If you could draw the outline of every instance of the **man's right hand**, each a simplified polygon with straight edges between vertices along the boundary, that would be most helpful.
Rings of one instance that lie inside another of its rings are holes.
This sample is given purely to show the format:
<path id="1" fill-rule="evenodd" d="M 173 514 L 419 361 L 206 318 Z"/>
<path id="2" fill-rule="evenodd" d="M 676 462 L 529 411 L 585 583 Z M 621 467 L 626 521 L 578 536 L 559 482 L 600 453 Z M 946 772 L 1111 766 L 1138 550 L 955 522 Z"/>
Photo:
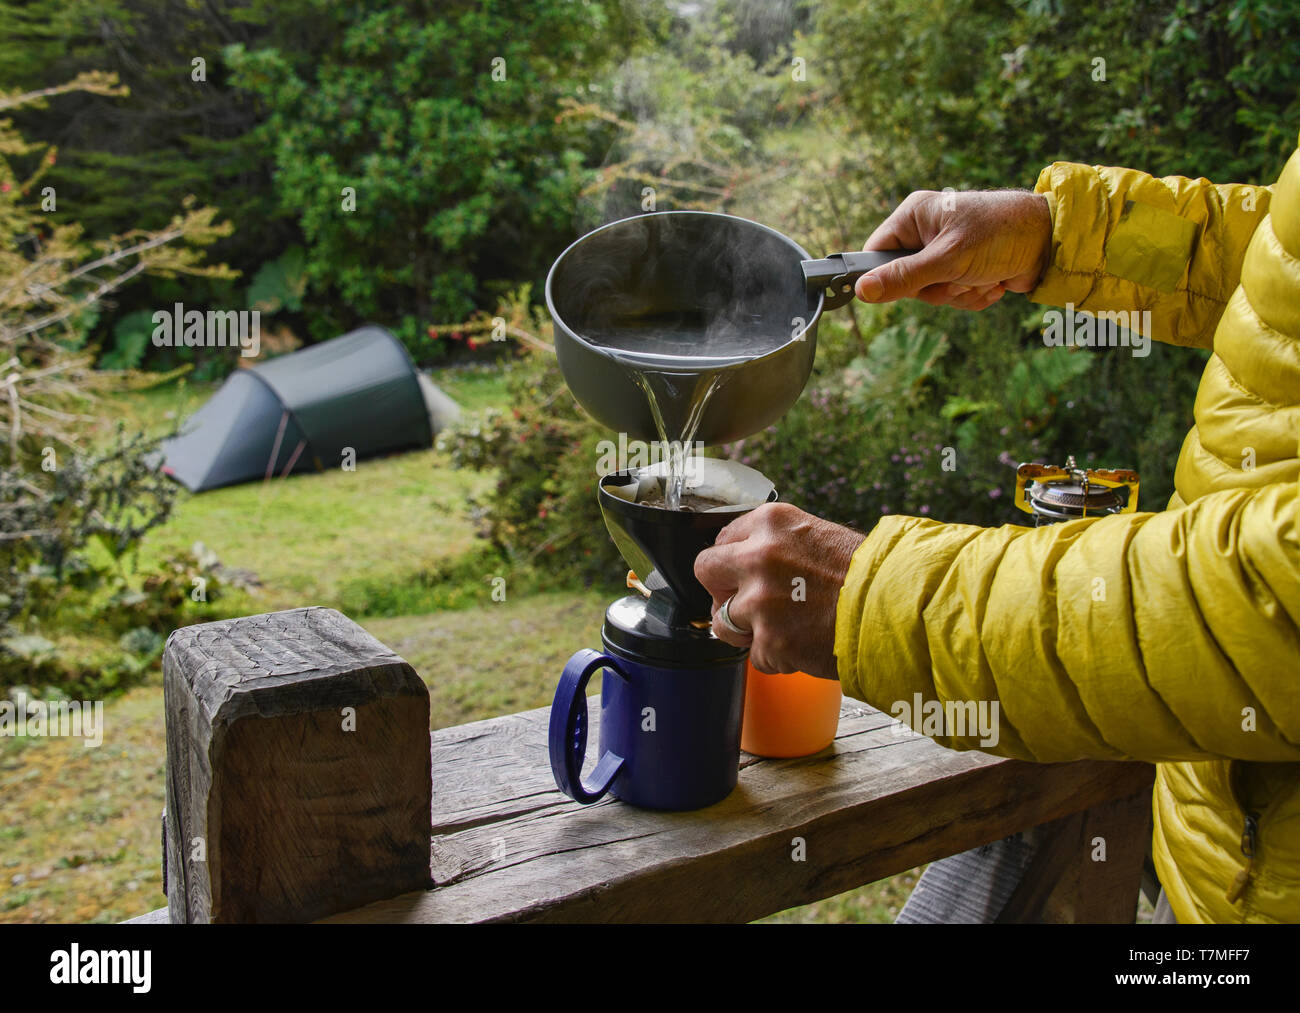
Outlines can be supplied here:
<path id="1" fill-rule="evenodd" d="M 865 250 L 919 249 L 917 253 L 882 266 L 860 277 L 856 284 L 856 294 L 866 302 L 887 302 L 910 296 L 932 304 L 980 311 L 995 302 L 1007 291 L 1028 292 L 1034 288 L 1046 269 L 1051 245 L 1052 223 L 1046 197 L 1026 191 L 945 192 L 915 191 L 875 230 L 864 246 Z"/>

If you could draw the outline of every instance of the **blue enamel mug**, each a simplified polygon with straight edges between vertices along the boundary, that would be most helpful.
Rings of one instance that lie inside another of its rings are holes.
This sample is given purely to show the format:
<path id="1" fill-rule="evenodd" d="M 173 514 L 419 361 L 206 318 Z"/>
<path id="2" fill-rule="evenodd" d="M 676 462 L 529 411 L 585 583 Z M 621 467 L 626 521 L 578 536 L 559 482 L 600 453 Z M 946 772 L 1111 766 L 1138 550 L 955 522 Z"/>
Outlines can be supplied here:
<path id="1" fill-rule="evenodd" d="M 563 670 L 550 715 L 549 748 L 551 765 L 558 788 L 576 801 L 589 805 L 608 794 L 636 806 L 661 810 L 687 810 L 707 807 L 725 798 L 737 784 L 746 676 L 746 651 L 729 657 L 675 665 L 666 660 L 627 656 L 605 639 L 605 653 L 586 648 L 573 654 Z M 594 767 L 586 779 L 581 776 L 587 750 L 588 715 L 587 682 L 595 672 L 603 670 L 599 743 Z"/>

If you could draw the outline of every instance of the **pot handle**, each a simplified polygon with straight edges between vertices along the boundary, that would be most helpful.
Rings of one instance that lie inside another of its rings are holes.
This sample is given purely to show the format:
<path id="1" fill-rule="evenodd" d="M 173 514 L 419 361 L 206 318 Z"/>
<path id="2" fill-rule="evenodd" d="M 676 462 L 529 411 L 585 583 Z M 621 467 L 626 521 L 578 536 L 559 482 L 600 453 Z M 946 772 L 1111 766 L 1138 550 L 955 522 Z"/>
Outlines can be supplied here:
<path id="1" fill-rule="evenodd" d="M 851 302 L 854 296 L 854 284 L 859 277 L 873 269 L 900 258 L 912 255 L 921 251 L 908 249 L 904 250 L 880 250 L 849 252 L 833 254 L 823 259 L 802 261 L 802 268 L 809 291 L 820 289 L 824 290 L 823 310 L 833 310 Z"/>
<path id="2" fill-rule="evenodd" d="M 581 773 L 586 751 L 588 724 L 586 686 L 592 673 L 603 668 L 618 678 L 626 678 L 611 658 L 591 649 L 583 649 L 576 652 L 566 664 L 557 687 L 550 714 L 548 739 L 551 768 L 557 785 L 561 791 L 579 803 L 591 804 L 603 797 L 624 765 L 625 759 L 609 750 L 600 757 L 588 783 L 582 780 Z"/>

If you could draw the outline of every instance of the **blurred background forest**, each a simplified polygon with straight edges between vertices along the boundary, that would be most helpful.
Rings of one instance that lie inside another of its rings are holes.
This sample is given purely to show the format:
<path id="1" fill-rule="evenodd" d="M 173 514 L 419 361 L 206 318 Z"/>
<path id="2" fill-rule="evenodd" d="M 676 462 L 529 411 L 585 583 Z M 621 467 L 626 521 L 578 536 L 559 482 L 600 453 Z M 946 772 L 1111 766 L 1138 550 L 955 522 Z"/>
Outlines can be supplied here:
<path id="1" fill-rule="evenodd" d="M 603 606 L 624 572 L 602 529 L 592 489 L 602 432 L 575 407 L 556 370 L 540 295 L 547 267 L 570 241 L 600 223 L 647 209 L 701 208 L 751 217 L 793 237 L 815 256 L 856 248 L 910 190 L 1032 187 L 1040 169 L 1058 159 L 1265 185 L 1274 180 L 1300 132 L 1300 8 L 1283 0 L 963 0 L 921 4 L 892 0 L 554 0 L 331 3 L 324 0 L 38 0 L 0 3 L 0 596 L 0 692 L 109 697 L 116 726 L 100 751 L 55 741 L 0 740 L 0 919 L 121 918 L 159 905 L 155 824 L 162 791 L 158 657 L 170 629 L 205 619 L 315 603 L 340 607 L 409 659 L 431 684 L 435 726 L 545 704 L 563 658 L 596 638 Z M 865 530 L 885 512 L 994 525 L 1019 522 L 1009 502 L 1018 461 L 1138 468 L 1144 509 L 1163 507 L 1205 354 L 1155 345 L 1149 355 L 1042 347 L 1042 308 L 1012 295 L 980 315 L 916 304 L 844 309 L 822 323 L 815 374 L 799 404 L 771 430 L 722 450 L 766 472 L 789 503 Z M 187 309 L 260 309 L 265 357 L 333 337 L 365 321 L 387 326 L 467 413 L 430 451 L 363 462 L 359 468 L 189 496 L 148 467 L 148 451 L 241 362 L 230 349 L 154 347 L 150 314 L 181 301 Z M 888 919 L 907 879 L 788 917 Z M 508 575 L 509 602 L 490 600 L 496 574 Z M 958 448 L 956 471 L 938 467 L 945 446 Z M 508 341 L 490 339 L 494 316 L 508 321 Z M 75 787 L 76 804 L 49 801 Z"/>

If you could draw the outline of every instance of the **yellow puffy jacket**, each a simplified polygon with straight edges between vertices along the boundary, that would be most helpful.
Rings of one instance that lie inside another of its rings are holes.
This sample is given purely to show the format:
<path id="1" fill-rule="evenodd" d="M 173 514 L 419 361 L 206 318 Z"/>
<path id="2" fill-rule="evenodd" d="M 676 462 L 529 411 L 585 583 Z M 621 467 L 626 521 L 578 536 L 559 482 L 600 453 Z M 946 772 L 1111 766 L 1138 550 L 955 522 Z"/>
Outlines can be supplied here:
<path id="1" fill-rule="evenodd" d="M 1060 163 L 1045 168 L 1035 188 L 1048 198 L 1053 220 L 1051 263 L 1030 299 L 1092 311 L 1149 310 L 1155 339 L 1213 349 L 1195 399 L 1195 423 L 1182 448 L 1175 476 L 1176 494 L 1163 512 L 1114 515 L 1034 528 L 1009 525 L 994 529 L 902 516 L 883 517 L 856 552 L 838 601 L 835 648 L 844 690 L 889 712 L 894 701 L 1000 701 L 1000 741 L 989 752 L 1042 763 L 1097 758 L 1155 761 L 1153 857 L 1173 911 L 1179 922 L 1300 922 L 1300 430 L 1300 157 L 1297 150 L 1272 188 L 1226 185 L 1177 177 L 1159 179 L 1131 170 Z M 980 748 L 975 736 L 936 738 L 951 749 Z"/>

